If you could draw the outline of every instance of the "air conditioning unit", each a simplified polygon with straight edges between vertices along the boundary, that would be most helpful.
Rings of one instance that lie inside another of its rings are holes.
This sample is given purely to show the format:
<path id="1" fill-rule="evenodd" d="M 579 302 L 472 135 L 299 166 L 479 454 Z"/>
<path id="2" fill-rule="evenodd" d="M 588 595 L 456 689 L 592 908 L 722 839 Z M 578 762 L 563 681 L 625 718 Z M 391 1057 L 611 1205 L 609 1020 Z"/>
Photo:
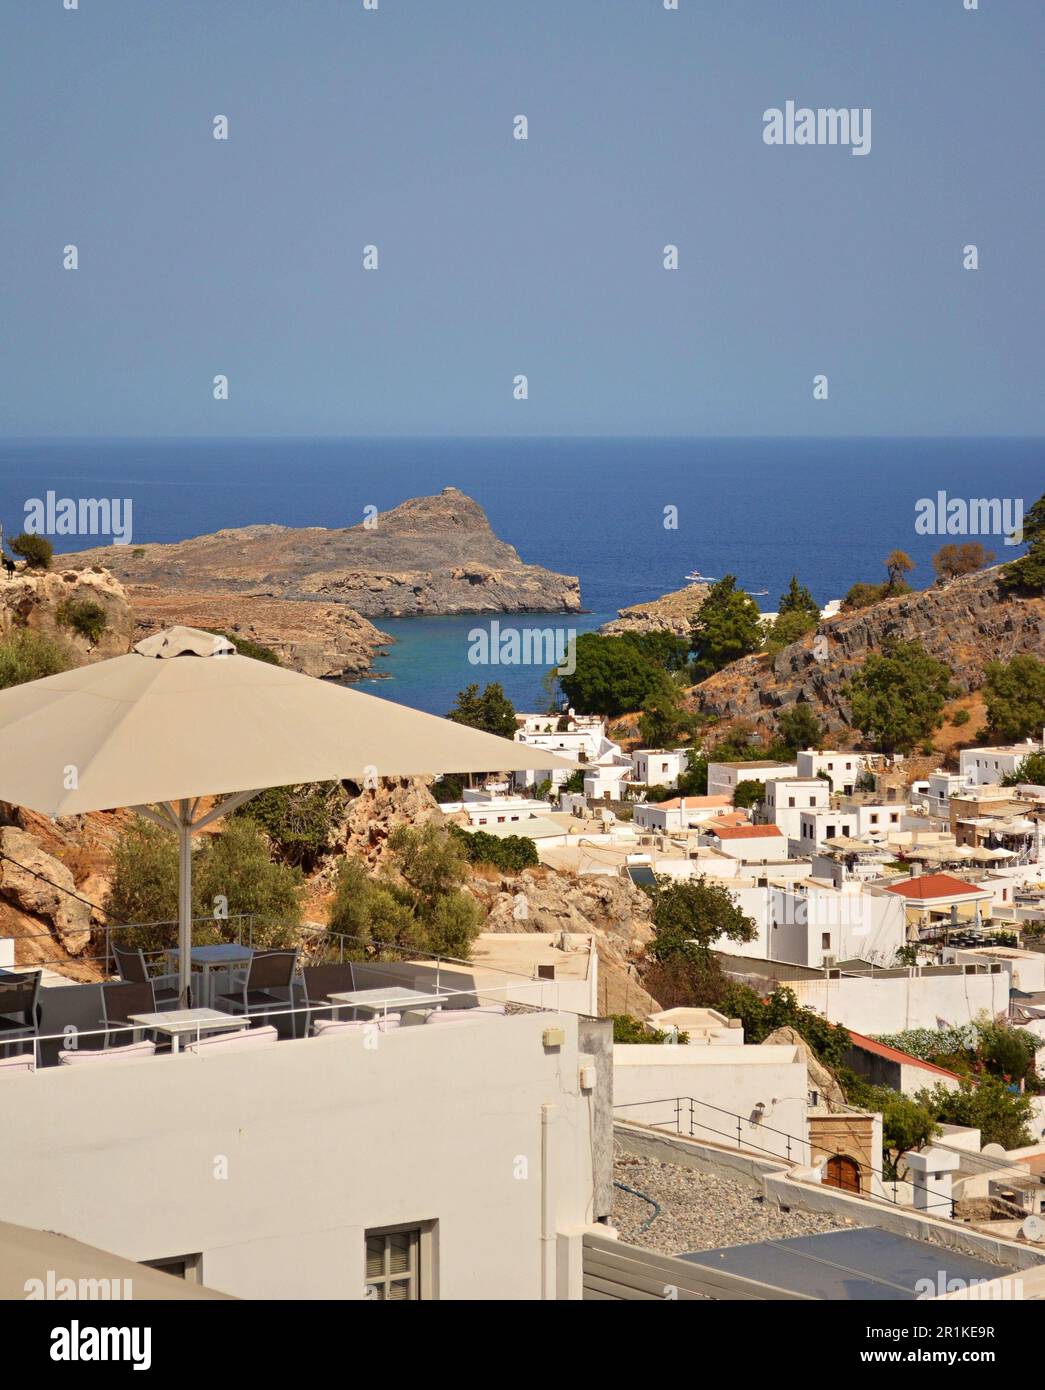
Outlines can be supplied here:
<path id="1" fill-rule="evenodd" d="M 822 963 L 825 968 L 830 967 L 834 967 L 836 963 L 836 954 L 829 954 L 825 953 L 822 959 Z"/>

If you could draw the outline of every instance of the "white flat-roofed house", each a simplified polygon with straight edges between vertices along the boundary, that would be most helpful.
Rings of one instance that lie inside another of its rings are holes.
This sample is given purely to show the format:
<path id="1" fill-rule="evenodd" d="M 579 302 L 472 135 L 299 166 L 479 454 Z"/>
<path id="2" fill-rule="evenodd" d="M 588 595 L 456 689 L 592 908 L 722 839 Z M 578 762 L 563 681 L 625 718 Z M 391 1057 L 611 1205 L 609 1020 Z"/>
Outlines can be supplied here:
<path id="1" fill-rule="evenodd" d="M 686 770 L 689 750 L 685 748 L 669 749 L 642 749 L 631 752 L 631 761 L 633 780 L 637 783 L 649 786 L 676 786 L 680 775 Z"/>
<path id="2" fill-rule="evenodd" d="M 468 817 L 469 828 L 488 829 L 492 827 L 520 823 L 550 814 L 553 808 L 550 802 L 521 796 L 481 794 L 471 794 L 466 790 L 462 802 L 441 804 L 441 809 L 448 814 L 462 812 Z"/>
<path id="3" fill-rule="evenodd" d="M 941 770 L 936 770 L 928 777 L 925 798 L 929 816 L 934 819 L 950 823 L 950 800 L 952 796 L 960 795 L 974 785 L 964 773 L 951 773 Z"/>
<path id="4" fill-rule="evenodd" d="M 802 750 L 797 755 L 797 770 L 799 775 L 805 777 L 816 777 L 822 774 L 830 782 L 832 791 L 845 794 L 852 793 L 865 766 L 865 759 L 855 753 L 830 750 Z"/>
<path id="5" fill-rule="evenodd" d="M 808 855 L 827 841 L 845 837 L 857 840 L 857 818 L 855 812 L 837 810 L 829 807 L 825 809 L 804 810 L 800 813 L 797 846 L 799 854 Z"/>
<path id="6" fill-rule="evenodd" d="M 856 801 L 843 804 L 844 814 L 854 814 L 856 818 L 856 828 L 853 834 L 855 838 L 876 842 L 898 833 L 903 829 L 907 817 L 913 813 L 913 808 L 903 803 L 891 802 L 869 802 Z"/>
<path id="7" fill-rule="evenodd" d="M 766 820 L 778 826 L 787 839 L 797 841 L 800 836 L 800 818 L 802 810 L 830 808 L 830 785 L 822 778 L 795 776 L 767 781 L 763 806 L 763 814 Z"/>
<path id="8" fill-rule="evenodd" d="M 769 780 L 797 776 L 799 771 L 796 763 L 789 763 L 770 760 L 753 760 L 733 762 L 709 762 L 708 767 L 708 780 L 707 789 L 709 795 L 725 795 L 732 798 L 740 782 L 747 781 L 765 782 Z"/>
<path id="9" fill-rule="evenodd" d="M 1007 777 L 1012 776 L 1025 758 L 1045 750 L 1045 739 L 1038 741 L 1028 739 L 1023 743 L 1005 746 L 972 748 L 962 749 L 959 756 L 959 769 L 962 776 L 973 785 L 1001 784 Z"/>
<path id="10" fill-rule="evenodd" d="M 626 789 L 631 785 L 632 769 L 630 763 L 619 762 L 605 763 L 599 762 L 586 769 L 584 775 L 584 796 L 589 802 L 606 801 L 619 801 L 624 798 Z"/>
<path id="11" fill-rule="evenodd" d="M 637 829 L 668 833 L 697 828 L 710 819 L 730 809 L 731 799 L 726 796 L 691 796 L 672 798 L 662 802 L 640 802 L 635 804 L 633 814 L 633 824 Z"/>

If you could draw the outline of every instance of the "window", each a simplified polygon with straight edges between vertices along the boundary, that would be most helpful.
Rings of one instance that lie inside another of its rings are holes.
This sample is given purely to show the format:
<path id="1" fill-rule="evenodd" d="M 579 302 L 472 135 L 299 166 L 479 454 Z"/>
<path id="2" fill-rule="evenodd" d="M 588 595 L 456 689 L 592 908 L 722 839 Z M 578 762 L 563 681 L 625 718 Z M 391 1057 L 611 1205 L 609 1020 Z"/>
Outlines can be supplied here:
<path id="1" fill-rule="evenodd" d="M 196 1254 L 142 1261 L 145 1266 L 183 1280 L 189 1283 L 202 1283 L 201 1271 L 202 1259 L 200 1254 Z"/>
<path id="2" fill-rule="evenodd" d="M 827 838 L 834 838 L 836 834 L 836 826 L 832 825 L 828 825 L 826 830 Z"/>
<path id="3" fill-rule="evenodd" d="M 831 946 L 831 940 L 830 933 L 822 933 L 822 940 L 821 942 L 822 950 L 829 951 Z"/>
<path id="4" fill-rule="evenodd" d="M 367 1231 L 365 1239 L 366 1264 L 365 1280 L 367 1298 L 376 1301 L 416 1301 L 432 1297 L 432 1225 L 420 1226 L 403 1226 Z"/>
<path id="5" fill-rule="evenodd" d="M 796 800 L 795 797 L 788 797 L 788 804 L 789 808 L 794 808 L 796 804 Z"/>
<path id="6" fill-rule="evenodd" d="M 870 818 L 870 823 L 873 825 L 877 825 L 879 817 L 878 818 L 878 813 L 871 813 Z"/>

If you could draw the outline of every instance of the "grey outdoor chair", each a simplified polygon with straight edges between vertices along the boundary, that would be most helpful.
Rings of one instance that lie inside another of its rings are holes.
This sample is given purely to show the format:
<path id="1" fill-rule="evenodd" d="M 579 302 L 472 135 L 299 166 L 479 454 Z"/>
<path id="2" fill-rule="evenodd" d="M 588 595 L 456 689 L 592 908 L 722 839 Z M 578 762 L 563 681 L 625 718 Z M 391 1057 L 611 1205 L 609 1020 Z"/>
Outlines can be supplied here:
<path id="1" fill-rule="evenodd" d="M 118 972 L 123 982 L 143 985 L 148 984 L 153 988 L 155 1000 L 154 1010 L 176 1007 L 179 1001 L 178 976 L 174 974 L 151 975 L 145 957 L 143 950 L 113 946 L 113 952 Z"/>
<path id="2" fill-rule="evenodd" d="M 102 1013 L 102 1024 L 107 1029 L 130 1026 L 136 1029 L 129 1039 L 125 1033 L 118 1034 L 115 1044 L 107 1032 L 104 1042 L 106 1048 L 125 1044 L 129 1041 L 137 1043 L 145 1030 L 132 1023 L 131 1015 L 158 1012 L 154 988 L 151 981 L 109 983 L 101 985 Z M 156 1041 L 156 1036 L 150 1033 L 150 1040 Z M 170 1040 L 165 1040 L 168 1048 Z"/>
<path id="3" fill-rule="evenodd" d="M 316 1031 L 313 1015 L 317 1013 L 331 1013 L 340 1006 L 330 1003 L 328 996 L 333 993 L 353 991 L 356 987 L 354 968 L 351 963 L 332 963 L 302 967 L 304 1005 L 306 1010 L 304 1035 L 308 1037 L 309 1027 Z"/>
<path id="4" fill-rule="evenodd" d="M 257 1015 L 266 1019 L 273 1011 L 293 1007 L 293 983 L 297 960 L 297 950 L 256 951 L 246 971 L 239 978 L 235 992 L 216 995 L 215 1006 L 233 1013 L 244 1012 L 249 1018 Z M 291 1014 L 292 1034 L 297 1037 L 296 1014 Z"/>
<path id="5" fill-rule="evenodd" d="M 39 1014 L 38 996 L 42 975 L 42 970 L 24 974 L 6 973 L 0 974 L 0 1055 L 8 1056 L 7 1046 L 29 1039 L 34 1041 L 39 1031 Z"/>

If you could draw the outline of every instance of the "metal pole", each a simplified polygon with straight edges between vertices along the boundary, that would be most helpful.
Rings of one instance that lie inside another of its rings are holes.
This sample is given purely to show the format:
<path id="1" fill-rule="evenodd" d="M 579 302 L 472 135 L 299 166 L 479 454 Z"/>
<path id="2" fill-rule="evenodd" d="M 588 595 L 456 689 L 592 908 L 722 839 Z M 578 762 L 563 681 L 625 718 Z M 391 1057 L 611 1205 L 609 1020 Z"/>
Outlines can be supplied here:
<path id="1" fill-rule="evenodd" d="M 179 803 L 179 999 L 181 1008 L 189 1008 L 189 990 L 191 974 L 192 922 L 192 827 L 189 801 L 184 800 Z"/>

